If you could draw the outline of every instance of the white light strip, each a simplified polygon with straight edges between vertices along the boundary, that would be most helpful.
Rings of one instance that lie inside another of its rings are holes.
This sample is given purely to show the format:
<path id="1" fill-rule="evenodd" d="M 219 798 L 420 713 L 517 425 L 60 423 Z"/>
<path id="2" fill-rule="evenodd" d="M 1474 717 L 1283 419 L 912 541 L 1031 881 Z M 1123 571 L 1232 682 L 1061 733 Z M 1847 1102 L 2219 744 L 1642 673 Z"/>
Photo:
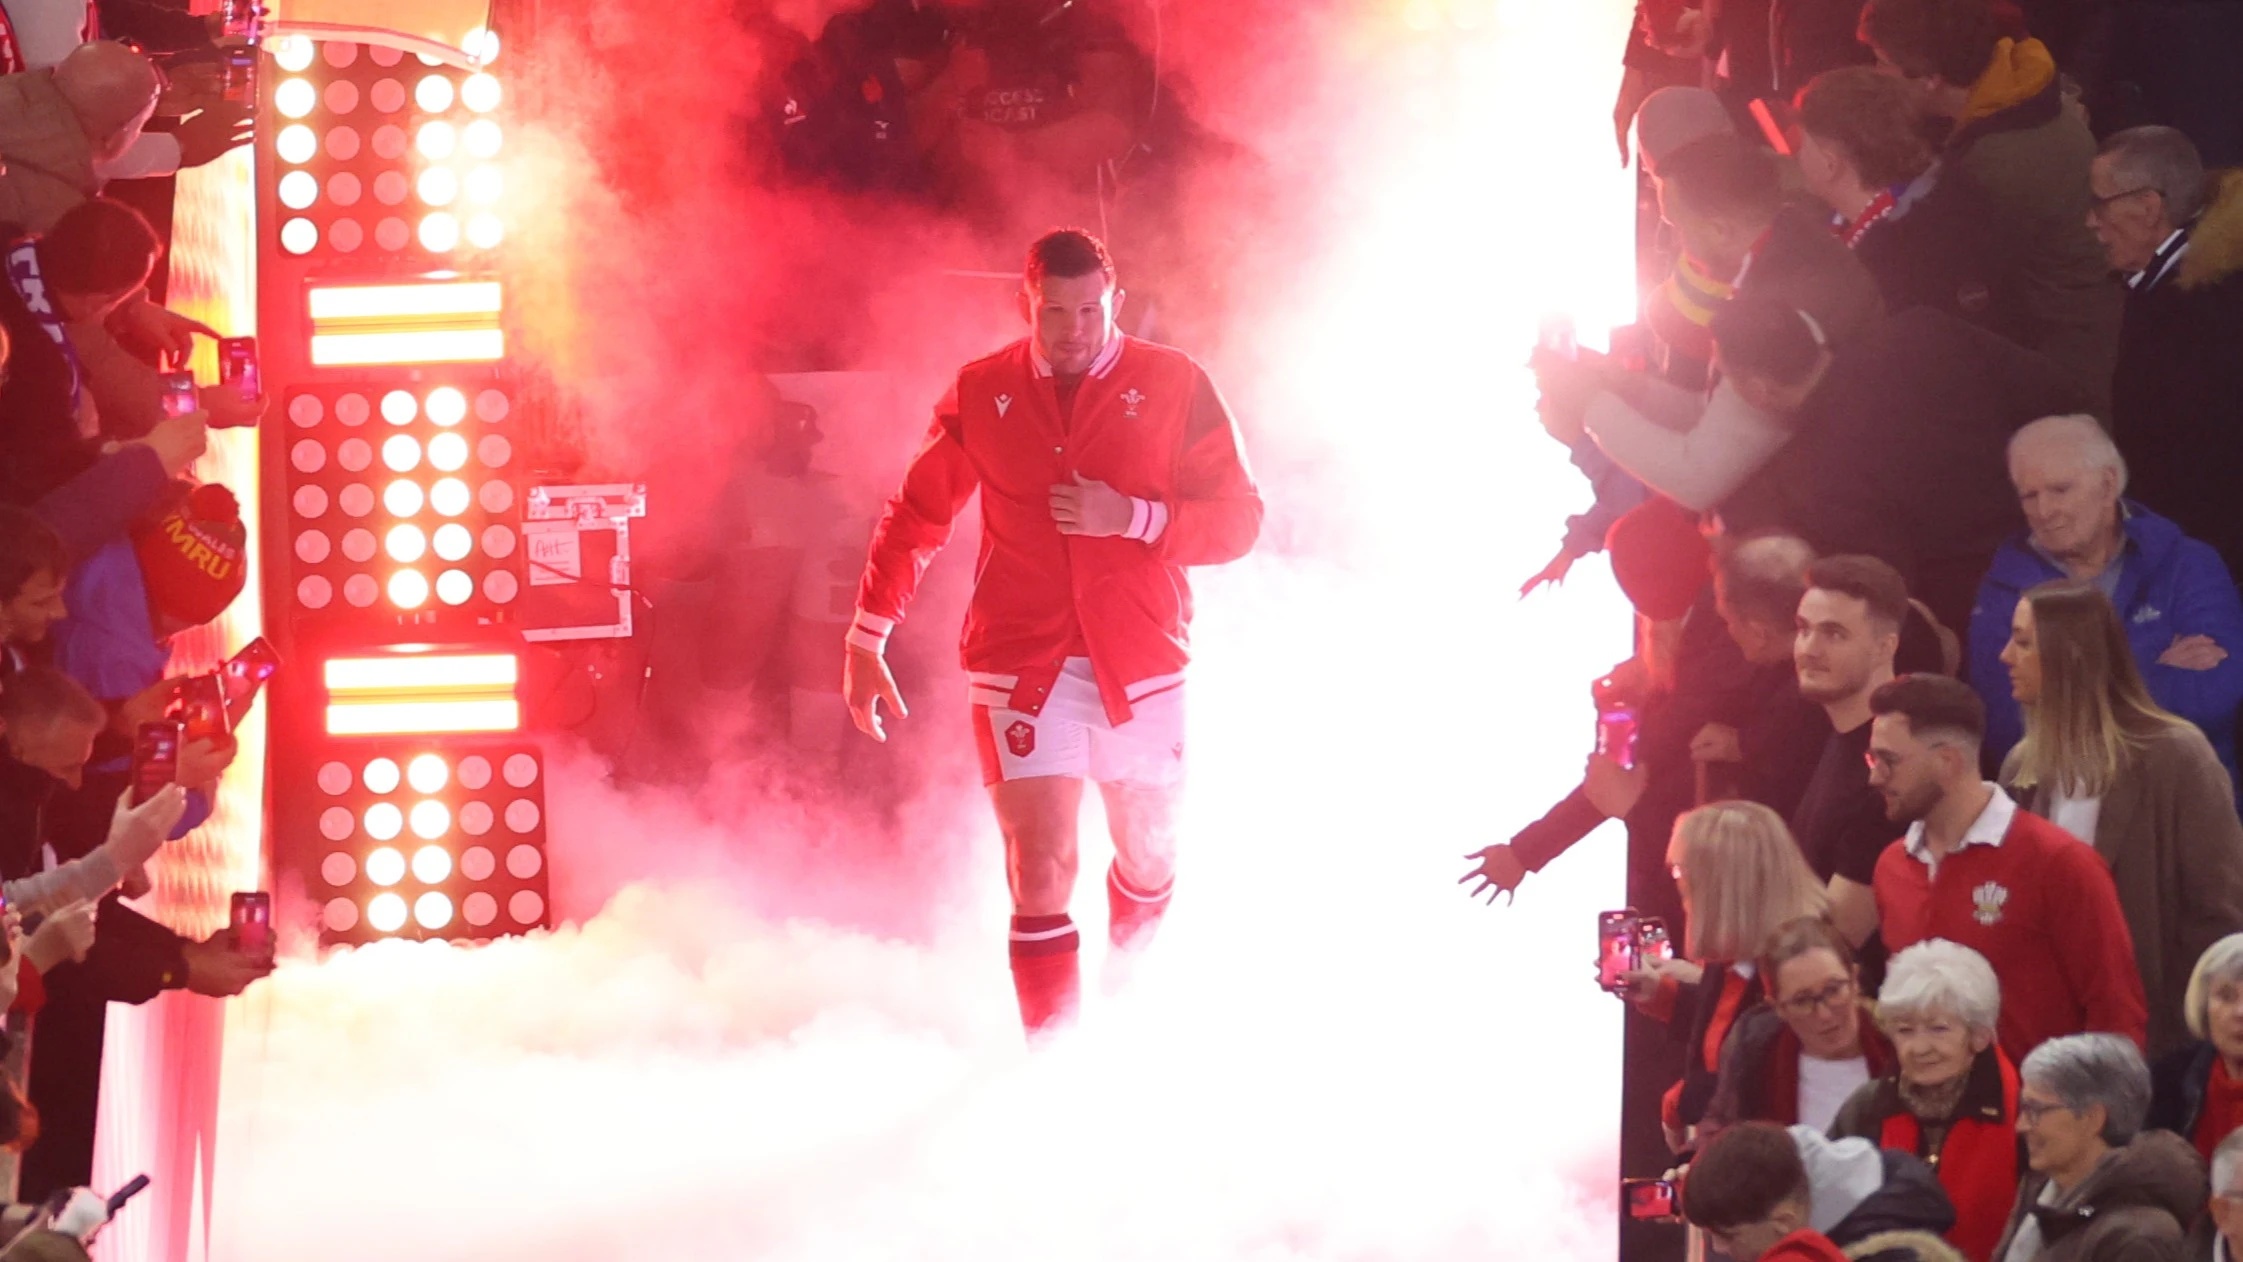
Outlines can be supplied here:
<path id="1" fill-rule="evenodd" d="M 510 687 L 518 681 L 519 661 L 513 654 L 454 654 L 424 656 L 412 655 L 372 658 L 335 658 L 324 662 L 324 682 L 330 691 L 340 693 L 379 690 Z"/>

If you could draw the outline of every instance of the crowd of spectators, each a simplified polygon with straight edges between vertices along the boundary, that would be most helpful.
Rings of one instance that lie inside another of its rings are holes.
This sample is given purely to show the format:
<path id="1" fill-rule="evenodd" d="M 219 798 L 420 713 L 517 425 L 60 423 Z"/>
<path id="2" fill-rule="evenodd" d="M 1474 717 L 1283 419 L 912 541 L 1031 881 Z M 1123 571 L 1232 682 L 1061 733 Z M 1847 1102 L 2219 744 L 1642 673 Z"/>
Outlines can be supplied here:
<path id="1" fill-rule="evenodd" d="M 0 1085 L 0 1161 L 19 1206 L 0 1214 L 0 1256 L 84 1257 L 77 1240 L 108 1218 L 104 1199 L 82 1189 L 91 1180 L 105 1009 L 112 1002 L 140 1003 L 169 988 L 229 997 L 270 971 L 272 959 L 221 934 L 199 941 L 183 937 L 126 902 L 151 892 L 150 866 L 166 845 L 205 822 L 236 751 L 230 737 L 202 735 L 180 743 L 170 785 L 132 784 L 136 735 L 177 713 L 182 681 L 171 676 L 171 637 L 217 619 L 242 591 L 248 571 L 241 506 L 228 488 L 193 477 L 213 427 L 257 425 L 266 406 L 229 383 L 167 389 L 161 374 L 185 370 L 196 340 L 217 332 L 161 306 L 172 173 L 213 160 L 248 140 L 250 106 L 226 98 L 218 71 L 240 26 L 147 1 L 5 0 L 7 73 L 0 77 L 0 461 L 0 943 L 0 996 L 7 1008 Z"/>
<path id="2" fill-rule="evenodd" d="M 2243 821 L 2236 808 L 2243 604 L 2233 577 L 2243 530 L 2243 213 L 2243 139 L 2243 6 L 2219 2 L 2111 5 L 1962 0 L 1641 0 L 1617 122 L 1663 221 L 1640 326 L 1605 355 L 1552 342 L 1534 353 L 1544 427 L 1589 477 L 1594 501 L 1541 581 L 1600 547 L 1638 616 L 1637 655 L 1596 684 L 1600 742 L 1577 791 L 1512 839 L 1473 855 L 1475 892 L 1514 891 L 1607 819 L 1625 820 L 1630 910 L 1665 921 L 1680 957 L 1639 949 L 1611 987 L 1629 1004 L 1622 1148 L 1626 1175 L 1677 1181 L 1676 1213 L 1734 1259 L 2227 1259 L 2243 1233 Z M 1680 1229 L 1628 1222 L 1623 1258 L 1681 1257 Z"/>

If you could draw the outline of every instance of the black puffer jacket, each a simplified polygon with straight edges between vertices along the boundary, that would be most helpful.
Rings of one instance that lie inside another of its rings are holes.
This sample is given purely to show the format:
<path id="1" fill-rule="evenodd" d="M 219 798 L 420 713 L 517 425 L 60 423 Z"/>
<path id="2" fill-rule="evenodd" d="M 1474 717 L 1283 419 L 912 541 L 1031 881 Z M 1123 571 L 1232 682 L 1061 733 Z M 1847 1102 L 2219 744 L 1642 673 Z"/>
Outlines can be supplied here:
<path id="1" fill-rule="evenodd" d="M 1912 1154 L 1892 1148 L 1879 1151 L 1884 1167 L 1884 1184 L 1824 1234 L 1854 1257 L 1852 1246 L 1892 1233 L 1919 1232 L 1940 1236 L 1952 1228 L 1957 1215 L 1932 1166 Z"/>

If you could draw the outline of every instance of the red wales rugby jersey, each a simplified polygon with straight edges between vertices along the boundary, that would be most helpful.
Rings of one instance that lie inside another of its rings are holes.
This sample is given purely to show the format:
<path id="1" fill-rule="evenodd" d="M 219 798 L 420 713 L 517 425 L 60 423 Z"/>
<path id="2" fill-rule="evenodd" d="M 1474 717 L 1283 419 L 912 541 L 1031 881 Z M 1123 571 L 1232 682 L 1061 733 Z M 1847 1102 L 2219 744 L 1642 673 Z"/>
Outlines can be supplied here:
<path id="1" fill-rule="evenodd" d="M 925 439 L 879 523 L 859 587 L 852 642 L 877 649 L 900 620 L 932 555 L 949 539 L 957 515 L 978 488 L 982 493 L 983 536 L 960 650 L 977 701 L 1038 714 L 1068 655 L 1087 654 L 1110 722 L 1127 722 L 1133 701 L 1181 683 L 1193 602 L 1184 567 L 1224 563 L 1246 554 L 1257 537 L 1263 510 L 1234 421 L 1204 370 L 1180 350 L 1117 335 L 1094 362 L 1076 392 L 1071 413 L 1063 415 L 1050 368 L 1027 338 L 966 366 L 937 409 Z M 1060 534 L 1049 507 L 1052 486 L 1073 484 L 1076 476 L 1107 484 L 1133 500 L 1128 534 L 1096 538 Z"/>

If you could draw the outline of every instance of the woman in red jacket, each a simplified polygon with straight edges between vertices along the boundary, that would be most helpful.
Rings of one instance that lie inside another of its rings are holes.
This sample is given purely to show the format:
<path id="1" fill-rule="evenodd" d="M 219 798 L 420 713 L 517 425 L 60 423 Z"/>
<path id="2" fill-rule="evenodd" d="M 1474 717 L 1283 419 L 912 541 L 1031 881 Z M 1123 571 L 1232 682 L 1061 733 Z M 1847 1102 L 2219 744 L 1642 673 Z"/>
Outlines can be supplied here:
<path id="1" fill-rule="evenodd" d="M 1898 1052 L 1898 1071 L 1862 1086 L 1840 1110 L 1829 1131 L 1836 1138 L 1862 1136 L 1881 1146 L 1911 1152 L 1933 1165 L 1957 1212 L 1956 1224 L 1946 1239 L 1974 1262 L 1988 1262 L 2007 1225 L 2020 1173 L 2016 1127 L 2018 1076 L 1996 1041 L 2001 989 L 1985 957 L 1959 944 L 1932 938 L 1893 956 L 1879 998 L 1879 1022 Z"/>

